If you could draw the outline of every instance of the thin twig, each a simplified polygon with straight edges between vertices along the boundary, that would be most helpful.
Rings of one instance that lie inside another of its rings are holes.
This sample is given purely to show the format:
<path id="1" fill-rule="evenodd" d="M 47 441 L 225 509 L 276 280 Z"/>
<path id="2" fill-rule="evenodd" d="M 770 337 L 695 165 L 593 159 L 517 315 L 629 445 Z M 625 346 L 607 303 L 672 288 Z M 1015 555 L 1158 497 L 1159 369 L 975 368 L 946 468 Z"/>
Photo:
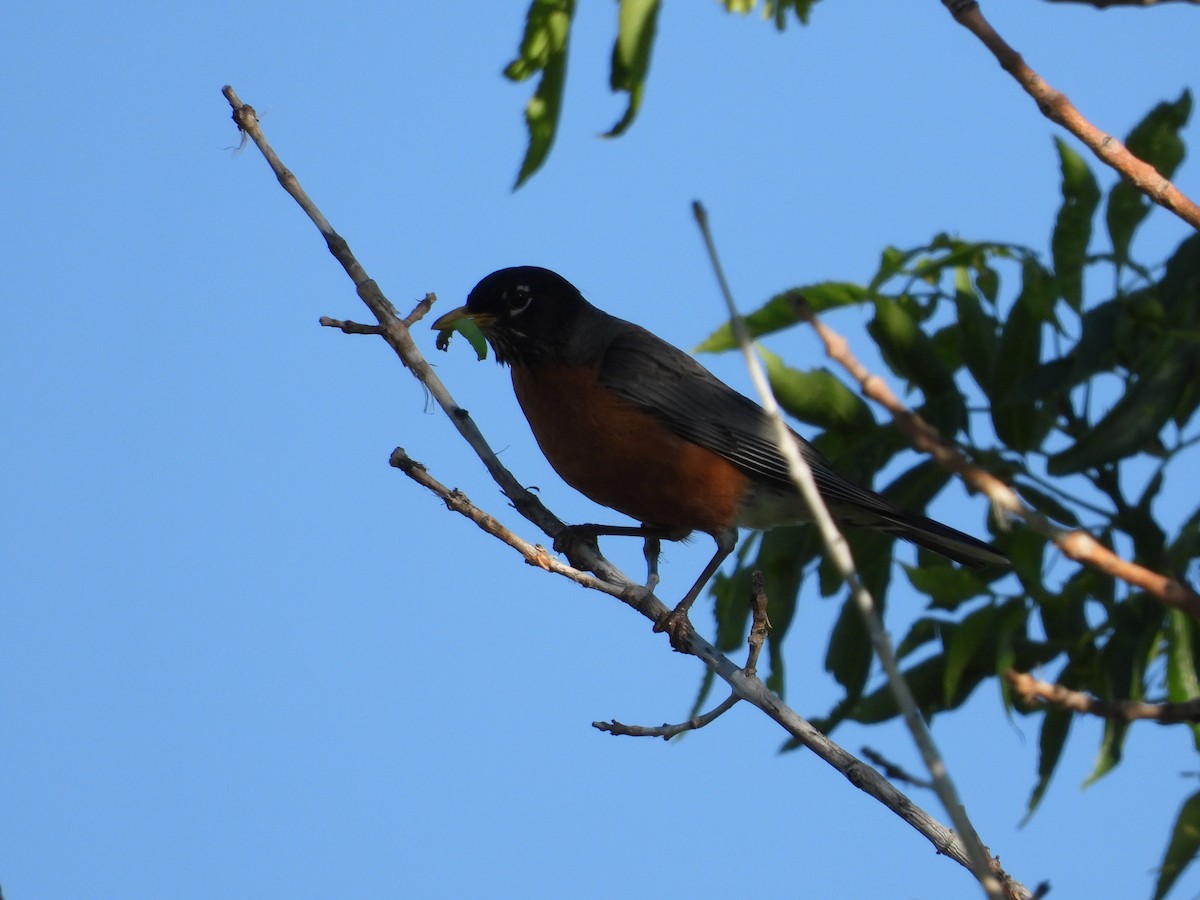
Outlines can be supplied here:
<path id="1" fill-rule="evenodd" d="M 1156 598 L 1165 605 L 1200 619 L 1200 595 L 1180 581 L 1121 558 L 1086 532 L 1059 527 L 1024 501 L 1005 483 L 967 458 L 958 447 L 945 439 L 935 427 L 905 405 L 892 391 L 885 380 L 869 371 L 854 355 L 847 340 L 823 322 L 805 302 L 796 298 L 792 304 L 797 316 L 811 325 L 823 343 L 827 356 L 841 365 L 859 385 L 863 394 L 888 410 L 897 426 L 915 448 L 930 455 L 939 465 L 955 474 L 969 487 L 987 496 L 998 516 L 1017 516 L 1030 528 L 1055 544 L 1069 558 L 1111 577 L 1124 581 Z"/>
<path id="2" fill-rule="evenodd" d="M 347 334 L 383 335 L 384 329 L 378 325 L 363 324 L 348 320 L 341 320 L 326 316 L 322 316 L 319 320 L 320 326 L 338 329 Z"/>
<path id="3" fill-rule="evenodd" d="M 428 313 L 437 299 L 435 293 L 429 292 L 425 296 L 402 321 L 405 326 L 411 329 L 411 327 Z"/>
<path id="4" fill-rule="evenodd" d="M 942 0 L 957 22 L 974 34 L 993 54 L 1000 64 L 1036 102 L 1040 111 L 1048 118 L 1078 137 L 1101 161 L 1115 170 L 1152 201 L 1173 213 L 1195 228 L 1200 229 L 1200 207 L 1153 167 L 1133 154 L 1120 140 L 1096 127 L 1079 111 L 1063 93 L 1051 87 L 995 30 L 983 15 L 976 0 Z"/>
<path id="5" fill-rule="evenodd" d="M 933 787 L 932 781 L 920 778 L 911 774 L 901 766 L 891 761 L 876 751 L 869 747 L 864 746 L 861 751 L 863 757 L 881 770 L 883 775 L 891 780 L 909 784 L 915 787 L 929 789 Z"/>
<path id="6" fill-rule="evenodd" d="M 558 535 L 565 526 L 501 464 L 466 411 L 459 407 L 413 342 L 403 321 L 352 255 L 346 242 L 334 231 L 266 141 L 252 107 L 243 104 L 231 86 L 222 90 L 233 109 L 234 122 L 257 144 L 282 186 L 298 202 L 324 235 L 331 252 L 339 260 L 356 285 L 359 295 L 380 321 L 382 335 L 415 377 L 429 389 L 452 423 L 480 457 L 517 512 L 548 535 Z M 930 841 L 938 852 L 969 868 L 968 857 L 960 839 L 919 807 L 871 768 L 822 734 L 788 706 L 758 678 L 750 676 L 692 630 L 680 644 L 730 686 L 733 694 L 760 709 L 794 738 L 868 794 L 879 801 Z M 617 597 L 651 621 L 657 621 L 671 611 L 649 591 L 639 586 L 584 542 L 574 542 L 572 566 L 599 577 L 586 585 Z M 490 533 L 490 516 L 474 509 L 461 493 L 454 498 L 455 507 Z M 1027 900 L 1032 894 L 996 866 L 997 873 L 1004 881 L 1011 897 Z M 411 476 L 423 469 L 405 455 L 395 460 Z M 530 557 L 524 548 L 517 547 L 526 559 Z"/>
<path id="7" fill-rule="evenodd" d="M 768 599 L 765 586 L 765 578 L 760 570 L 754 570 L 751 575 L 752 591 L 751 601 L 752 611 L 752 622 L 748 639 L 749 650 L 744 671 L 749 677 L 757 674 L 757 663 L 770 625 L 767 615 Z"/>
<path id="8" fill-rule="evenodd" d="M 709 712 L 675 725 L 665 723 L 659 727 L 627 725 L 614 720 L 608 722 L 596 721 L 592 723 L 593 727 L 614 736 L 657 737 L 669 740 L 679 734 L 704 727 L 732 708 L 742 698 L 732 693 L 727 699 Z"/>
<path id="9" fill-rule="evenodd" d="M 1029 674 L 1010 670 L 1005 672 L 1005 676 L 1017 694 L 1029 705 L 1040 701 L 1073 711 L 1108 719 L 1130 722 L 1137 720 L 1149 720 L 1163 725 L 1200 722 L 1200 699 L 1178 702 L 1150 703 L 1131 700 L 1106 700 L 1092 695 L 1040 680 Z"/>
<path id="10" fill-rule="evenodd" d="M 871 642 L 905 722 L 933 779 L 935 791 L 963 840 L 969 856 L 971 870 L 990 898 L 1003 898 L 1003 891 L 991 868 L 993 862 L 972 824 L 899 666 L 892 642 L 879 617 L 873 599 L 859 577 L 848 544 L 834 522 L 816 485 L 811 469 L 801 455 L 781 412 L 726 281 L 708 225 L 705 208 L 695 200 L 693 210 L 728 310 L 732 332 L 741 349 L 763 408 L 774 423 L 777 447 L 787 462 L 790 476 L 800 492 L 821 534 L 828 555 L 849 587 L 852 598 L 864 620 Z"/>

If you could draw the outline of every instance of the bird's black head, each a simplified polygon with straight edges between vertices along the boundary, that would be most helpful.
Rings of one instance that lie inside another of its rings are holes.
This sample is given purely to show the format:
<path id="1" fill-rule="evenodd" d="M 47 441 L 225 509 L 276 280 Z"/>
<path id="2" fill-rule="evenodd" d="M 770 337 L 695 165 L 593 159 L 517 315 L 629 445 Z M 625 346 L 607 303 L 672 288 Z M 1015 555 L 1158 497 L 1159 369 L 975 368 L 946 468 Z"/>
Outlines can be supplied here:
<path id="1" fill-rule="evenodd" d="M 468 318 L 475 322 L 493 347 L 499 362 L 511 365 L 527 366 L 554 360 L 563 354 L 571 336 L 575 334 L 579 319 L 596 311 L 570 282 L 551 270 L 533 266 L 518 266 L 499 270 L 483 278 L 470 292 L 466 305 L 439 318 L 433 328 L 446 331 L 457 319 Z"/>

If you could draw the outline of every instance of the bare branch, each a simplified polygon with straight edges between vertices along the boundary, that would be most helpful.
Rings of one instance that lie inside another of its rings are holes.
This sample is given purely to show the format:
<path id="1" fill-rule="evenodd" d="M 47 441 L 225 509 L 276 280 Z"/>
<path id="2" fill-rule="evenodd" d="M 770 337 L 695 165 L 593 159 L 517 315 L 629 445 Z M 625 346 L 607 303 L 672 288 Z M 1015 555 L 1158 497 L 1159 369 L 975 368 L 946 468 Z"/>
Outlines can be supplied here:
<path id="1" fill-rule="evenodd" d="M 422 300 L 418 302 L 410 314 L 403 319 L 403 323 L 406 327 L 410 328 L 428 313 L 437 299 L 436 294 L 431 292 L 426 294 Z"/>
<path id="2" fill-rule="evenodd" d="M 592 723 L 595 728 L 615 736 L 658 737 L 668 740 L 679 734 L 704 727 L 732 708 L 741 698 L 732 693 L 728 698 L 708 713 L 694 717 L 685 722 L 673 725 L 665 723 L 658 727 L 627 725 L 621 723 L 614 719 L 610 722 L 597 721 Z"/>
<path id="3" fill-rule="evenodd" d="M 1048 85 L 993 28 L 983 15 L 976 0 L 942 0 L 957 21 L 975 35 L 993 54 L 1001 65 L 1035 101 L 1044 115 L 1076 136 L 1104 163 L 1115 170 L 1152 201 L 1175 214 L 1196 229 L 1200 229 L 1200 207 L 1177 188 L 1151 165 L 1134 155 L 1120 140 L 1102 131 L 1085 118 L 1065 95 Z M 1097 5 L 1111 5 L 1112 0 L 1091 0 Z"/>
<path id="4" fill-rule="evenodd" d="M 933 779 L 934 789 L 964 842 L 971 871 L 990 898 L 1002 898 L 1002 889 L 991 868 L 992 860 L 974 828 L 912 693 L 900 669 L 891 639 L 879 617 L 874 600 L 860 579 L 848 544 L 834 522 L 816 484 L 811 468 L 801 454 L 783 417 L 726 281 L 707 222 L 707 213 L 698 201 L 693 201 L 693 211 L 728 309 L 732 332 L 741 349 L 764 410 L 774 423 L 776 445 L 787 462 L 790 477 L 800 492 L 825 544 L 827 555 L 849 587 L 851 596 L 863 619 L 872 645 L 903 718 Z"/>
<path id="5" fill-rule="evenodd" d="M 884 776 L 895 782 L 907 783 L 915 787 L 929 789 L 933 787 L 932 781 L 920 778 L 909 773 L 902 767 L 886 758 L 881 754 L 869 747 L 864 746 L 860 752 L 869 761 L 881 770 Z"/>
<path id="6" fill-rule="evenodd" d="M 753 677 L 757 672 L 757 662 L 766 638 L 770 625 L 767 615 L 768 598 L 765 587 L 765 579 L 761 571 L 755 570 L 751 575 L 752 587 L 751 605 L 752 609 L 752 623 L 748 639 L 749 650 L 746 664 L 743 670 L 747 675 Z"/>
<path id="7" fill-rule="evenodd" d="M 340 320 L 325 316 L 319 318 L 319 324 L 324 327 L 336 328 L 347 334 L 383 335 L 384 329 L 378 325 L 368 325 L 346 320 Z"/>
<path id="8" fill-rule="evenodd" d="M 1033 704 L 1040 701 L 1073 711 L 1103 718 L 1129 722 L 1140 720 L 1149 720 L 1163 725 L 1200 722 L 1200 698 L 1182 702 L 1152 703 L 1130 700 L 1105 700 L 1096 696 L 1040 680 L 1027 673 L 1008 670 L 1004 675 L 1015 691 L 1026 704 Z"/>
<path id="9" fill-rule="evenodd" d="M 733 707 L 740 698 L 735 693 L 711 711 L 676 725 L 665 724 L 659 727 L 625 725 L 614 719 L 610 722 L 592 722 L 593 726 L 614 735 L 662 737 L 668 739 L 686 731 L 699 729 L 707 725 Z M 769 627 L 766 611 L 768 599 L 765 590 L 765 581 L 761 572 L 755 570 L 752 574 L 752 625 L 748 639 L 749 650 L 746 664 L 742 671 L 748 677 L 756 677 L 758 659 Z"/>
<path id="10" fill-rule="evenodd" d="M 870 372 L 854 355 L 846 339 L 825 324 L 805 302 L 798 300 L 792 303 L 797 315 L 812 326 L 822 341 L 827 356 L 841 365 L 859 385 L 863 394 L 889 411 L 898 427 L 915 448 L 930 455 L 939 465 L 959 476 L 966 485 L 988 497 L 995 511 L 1019 518 L 1030 528 L 1056 545 L 1067 557 L 1127 583 L 1153 596 L 1165 605 L 1200 619 L 1200 595 L 1179 580 L 1153 572 L 1135 563 L 1122 559 L 1086 532 L 1061 528 L 1023 501 L 1012 488 L 967 458 L 957 446 L 945 439 L 935 427 L 902 403 L 883 379 Z"/>
<path id="11" fill-rule="evenodd" d="M 324 235 L 330 250 L 354 281 L 360 297 L 381 322 L 382 335 L 408 369 L 429 390 L 458 431 L 478 455 L 519 514 L 553 538 L 566 526 L 503 467 L 470 416 L 458 405 L 414 344 L 407 326 L 352 255 L 346 242 L 335 232 L 267 143 L 252 107 L 243 104 L 231 86 L 222 89 L 233 110 L 234 121 L 257 145 L 285 190 L 298 202 Z M 851 755 L 794 712 L 758 678 L 749 675 L 692 630 L 681 643 L 681 648 L 701 661 L 730 686 L 733 695 L 756 706 L 794 738 L 926 837 L 938 852 L 969 868 L 966 850 L 957 836 L 914 804 L 872 768 Z M 436 493 L 452 508 L 518 550 L 527 561 L 622 600 L 652 622 L 661 619 L 671 611 L 649 591 L 642 588 L 609 563 L 589 542 L 572 542 L 571 571 L 560 571 L 545 550 L 522 541 L 466 499 L 433 479 L 424 468 L 401 451 L 393 456 L 393 464 Z M 1006 886 L 1007 896 L 1029 900 L 1030 892 L 1000 870 L 995 859 L 991 865 Z"/>

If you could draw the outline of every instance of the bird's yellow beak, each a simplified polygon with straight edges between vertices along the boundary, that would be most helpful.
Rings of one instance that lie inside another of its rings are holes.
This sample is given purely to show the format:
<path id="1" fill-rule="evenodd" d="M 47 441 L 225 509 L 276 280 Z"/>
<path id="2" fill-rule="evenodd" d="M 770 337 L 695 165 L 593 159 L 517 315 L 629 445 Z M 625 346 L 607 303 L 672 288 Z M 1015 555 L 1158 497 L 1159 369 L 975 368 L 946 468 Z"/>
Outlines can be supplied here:
<path id="1" fill-rule="evenodd" d="M 465 305 L 444 314 L 433 323 L 432 329 L 439 332 L 435 345 L 437 350 L 446 351 L 451 337 L 455 331 L 461 332 L 471 344 L 480 360 L 487 356 L 487 343 L 481 328 L 491 324 L 498 318 L 495 314 L 471 312 Z"/>
<path id="2" fill-rule="evenodd" d="M 461 306 L 446 313 L 437 319 L 431 326 L 433 330 L 443 332 L 455 330 L 457 326 L 465 320 L 473 323 L 479 327 L 485 327 L 493 323 L 497 317 L 493 314 L 472 312 L 465 306 Z"/>

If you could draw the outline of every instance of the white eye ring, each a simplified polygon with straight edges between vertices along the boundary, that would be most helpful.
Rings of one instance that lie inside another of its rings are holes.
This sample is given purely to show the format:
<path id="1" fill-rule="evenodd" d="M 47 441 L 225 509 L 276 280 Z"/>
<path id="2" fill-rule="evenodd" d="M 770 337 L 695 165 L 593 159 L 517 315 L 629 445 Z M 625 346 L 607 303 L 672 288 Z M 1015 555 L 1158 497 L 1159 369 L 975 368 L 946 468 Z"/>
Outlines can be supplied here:
<path id="1" fill-rule="evenodd" d="M 510 316 L 514 316 L 524 311 L 530 304 L 532 300 L 532 294 L 528 285 L 518 285 L 515 289 L 515 297 L 507 298 L 509 302 L 508 313 Z"/>

